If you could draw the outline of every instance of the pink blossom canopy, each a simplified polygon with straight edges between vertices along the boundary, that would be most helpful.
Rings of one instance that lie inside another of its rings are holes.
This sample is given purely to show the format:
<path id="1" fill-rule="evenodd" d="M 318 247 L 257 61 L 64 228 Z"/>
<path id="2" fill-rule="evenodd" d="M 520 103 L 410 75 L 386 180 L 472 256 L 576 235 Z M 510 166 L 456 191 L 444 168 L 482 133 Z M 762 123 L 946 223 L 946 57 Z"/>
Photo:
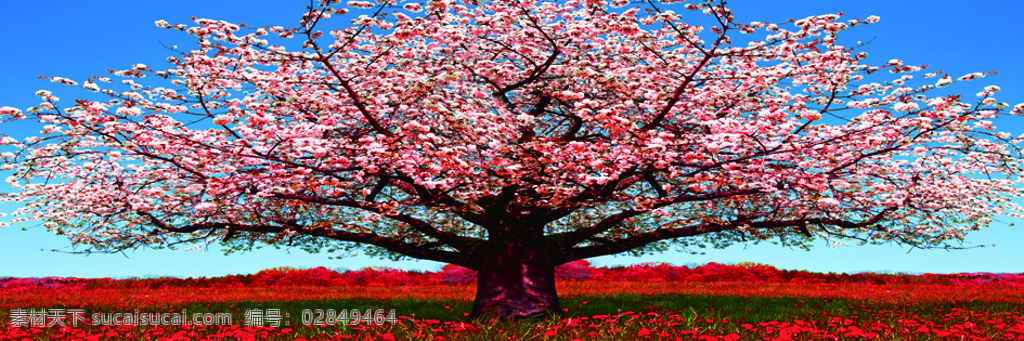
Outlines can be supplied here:
<path id="1" fill-rule="evenodd" d="M 724 245 L 778 238 L 788 245 L 805 245 L 816 238 L 938 246 L 988 224 L 994 216 L 1018 212 L 1010 198 L 1020 194 L 1020 139 L 992 130 L 998 115 L 1020 115 L 1024 107 L 996 102 L 994 85 L 973 96 L 931 95 L 957 77 L 892 60 L 883 66 L 864 65 L 866 54 L 838 43 L 841 31 L 879 19 L 842 20 L 840 15 L 824 15 L 783 23 L 739 23 L 729 10 L 715 3 L 630 5 L 624 0 L 454 2 L 435 0 L 424 3 L 324 3 L 307 11 L 299 28 L 250 27 L 201 18 L 188 25 L 156 22 L 161 27 L 183 31 L 197 38 L 197 49 L 168 58 L 171 68 L 160 70 L 141 64 L 81 83 L 55 76 L 54 81 L 109 95 L 111 100 L 59 101 L 50 91 L 39 91 L 44 103 L 27 111 L 3 106 L 3 119 L 36 118 L 45 124 L 42 138 L 1 140 L 18 149 L 3 156 L 17 192 L 5 197 L 28 202 L 18 219 L 37 219 L 76 242 L 103 249 L 222 242 L 236 249 L 263 243 L 326 250 L 355 243 L 397 254 L 477 267 L 476 260 L 459 255 L 496 236 L 512 236 L 550 246 L 557 263 L 676 243 Z M 955 80 L 964 81 L 984 77 L 978 72 Z"/>

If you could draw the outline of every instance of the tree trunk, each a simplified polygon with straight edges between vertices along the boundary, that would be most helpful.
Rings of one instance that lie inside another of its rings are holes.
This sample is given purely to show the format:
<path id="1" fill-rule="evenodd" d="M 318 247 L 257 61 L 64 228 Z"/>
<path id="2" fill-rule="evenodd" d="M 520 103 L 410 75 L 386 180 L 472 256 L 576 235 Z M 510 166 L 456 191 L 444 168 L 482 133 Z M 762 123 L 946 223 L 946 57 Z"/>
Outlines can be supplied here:
<path id="1" fill-rule="evenodd" d="M 471 317 L 476 318 L 482 316 L 506 320 L 548 315 L 556 315 L 562 312 L 559 303 L 555 285 L 555 267 L 547 256 L 538 250 L 522 246 L 518 243 L 510 243 L 503 246 L 502 251 L 486 256 L 482 261 L 478 272 L 477 291 Z"/>

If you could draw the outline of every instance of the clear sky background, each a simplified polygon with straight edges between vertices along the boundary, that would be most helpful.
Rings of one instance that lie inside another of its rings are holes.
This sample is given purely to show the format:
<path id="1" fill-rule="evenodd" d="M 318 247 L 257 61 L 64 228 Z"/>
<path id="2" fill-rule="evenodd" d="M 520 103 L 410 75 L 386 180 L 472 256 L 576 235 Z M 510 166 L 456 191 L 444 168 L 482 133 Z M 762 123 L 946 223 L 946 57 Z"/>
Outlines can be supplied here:
<path id="1" fill-rule="evenodd" d="M 68 0 L 38 1 L 0 0 L 0 104 L 24 109 L 40 103 L 34 92 L 47 88 L 67 102 L 85 92 L 37 79 L 39 75 L 59 76 L 81 81 L 92 75 L 106 76 L 105 69 L 125 69 L 138 62 L 163 69 L 166 57 L 172 54 L 160 44 L 189 46 L 194 41 L 185 34 L 155 27 L 154 20 L 191 24 L 188 17 L 195 16 L 260 26 L 272 25 L 295 26 L 308 1 L 230 1 L 208 0 L 144 1 L 72 1 Z M 997 70 L 1000 74 L 960 85 L 955 90 L 970 97 L 986 85 L 997 84 L 1004 90 L 995 97 L 1013 105 L 1024 101 L 1024 33 L 1019 17 L 1024 10 L 1024 2 L 1016 0 L 976 0 L 971 2 L 936 0 L 873 0 L 849 1 L 805 0 L 734 0 L 729 3 L 740 22 L 759 21 L 774 22 L 820 14 L 846 12 L 847 19 L 881 16 L 881 22 L 848 30 L 840 39 L 844 45 L 853 45 L 857 40 L 873 41 L 863 49 L 870 54 L 870 64 L 882 64 L 895 57 L 914 65 L 928 64 L 930 70 L 943 70 L 955 77 L 971 72 Z M 188 277 L 254 273 L 263 269 L 282 266 L 358 269 L 369 266 L 386 266 L 408 270 L 437 271 L 444 264 L 426 261 L 393 262 L 360 256 L 328 260 L 329 254 L 309 254 L 300 250 L 270 250 L 224 256 L 221 252 L 168 251 L 140 250 L 123 254 L 86 256 L 49 251 L 69 249 L 71 242 L 29 222 L 0 228 L 0 276 L 29 277 L 62 276 L 89 277 L 171 276 Z M 645 257 L 600 257 L 589 260 L 596 266 L 612 266 L 651 262 L 682 264 L 759 262 L 785 269 L 800 269 L 824 272 L 895 272 L 928 273 L 991 272 L 1024 273 L 1024 229 L 1007 225 L 1011 222 L 1022 225 L 1017 219 L 1002 218 L 989 229 L 968 235 L 966 245 L 983 245 L 987 247 L 959 251 L 915 250 L 897 246 L 874 246 L 829 248 L 824 242 L 810 251 L 780 248 L 767 244 L 752 246 L 740 245 L 698 256 L 672 251 Z M 1024 117 L 1009 117 L 996 120 L 998 130 L 1020 134 L 1024 129 Z M 0 124 L 3 133 L 16 136 L 36 135 L 29 125 Z M 0 212 L 13 212 L 19 205 L 0 202 Z M 0 184 L 0 191 L 9 191 L 7 184 Z M 0 172 L 5 179 L 11 172 Z"/>

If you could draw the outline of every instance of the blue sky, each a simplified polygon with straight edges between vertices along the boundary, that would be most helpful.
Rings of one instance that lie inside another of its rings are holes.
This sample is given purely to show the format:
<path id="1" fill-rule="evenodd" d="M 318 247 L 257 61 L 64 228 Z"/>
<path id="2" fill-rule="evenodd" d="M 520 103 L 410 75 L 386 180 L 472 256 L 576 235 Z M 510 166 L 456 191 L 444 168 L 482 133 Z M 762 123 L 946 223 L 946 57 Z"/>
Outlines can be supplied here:
<path id="1" fill-rule="evenodd" d="M 125 69 L 138 62 L 159 67 L 171 53 L 160 44 L 186 46 L 193 41 L 186 35 L 156 27 L 153 23 L 160 18 L 172 23 L 189 23 L 188 17 L 195 16 L 261 26 L 270 25 L 294 26 L 308 1 L 219 1 L 215 0 L 141 1 L 78 1 L 58 0 L 42 2 L 28 1 L 4 1 L 0 19 L 0 105 L 26 108 L 40 103 L 34 91 L 47 88 L 66 101 L 83 93 L 35 78 L 40 75 L 59 76 L 80 81 L 92 75 L 105 75 L 105 69 Z M 1024 102 L 1024 37 L 1024 31 L 1017 16 L 1024 10 L 1024 2 L 1013 0 L 938 1 L 906 0 L 823 1 L 819 0 L 733 0 L 729 4 L 740 21 L 779 21 L 819 14 L 846 12 L 847 19 L 879 15 L 880 23 L 855 28 L 840 38 L 848 46 L 859 40 L 872 42 L 864 48 L 874 65 L 896 57 L 909 64 L 928 64 L 931 70 L 944 70 L 955 77 L 971 72 L 996 70 L 1001 73 L 959 86 L 956 91 L 970 96 L 988 84 L 1003 87 L 997 99 L 1013 104 Z M 0 229 L 0 276 L 29 277 L 60 276 L 91 277 L 120 277 L 158 275 L 189 277 L 252 273 L 275 266 L 316 267 L 357 269 L 369 266 L 387 266 L 404 269 L 436 271 L 444 264 L 425 261 L 392 262 L 360 256 L 328 260 L 329 254 L 309 254 L 300 250 L 271 250 L 225 256 L 218 252 L 198 252 L 140 250 L 124 254 L 83 256 L 50 251 L 68 249 L 70 242 L 28 222 Z M 989 229 L 967 235 L 967 244 L 987 247 L 959 251 L 913 250 L 897 246 L 854 246 L 831 249 L 824 243 L 810 251 L 783 249 L 769 245 L 736 246 L 698 256 L 672 251 L 645 257 L 602 257 L 589 260 L 597 266 L 625 265 L 646 262 L 667 262 L 673 264 L 759 262 L 785 269 L 802 269 L 824 272 L 1024 272 L 1024 231 L 1019 227 L 1008 227 L 1007 222 L 1022 225 L 1017 219 L 1003 218 Z M 1024 131 L 1024 118 L 1010 117 L 997 120 L 998 129 L 1018 134 Z M 35 135 L 27 125 L 2 124 L 0 128 L 6 134 L 18 136 Z M 19 206 L 7 203 L 0 204 L 0 212 L 11 212 Z M 0 184 L 0 192 L 10 188 Z"/>

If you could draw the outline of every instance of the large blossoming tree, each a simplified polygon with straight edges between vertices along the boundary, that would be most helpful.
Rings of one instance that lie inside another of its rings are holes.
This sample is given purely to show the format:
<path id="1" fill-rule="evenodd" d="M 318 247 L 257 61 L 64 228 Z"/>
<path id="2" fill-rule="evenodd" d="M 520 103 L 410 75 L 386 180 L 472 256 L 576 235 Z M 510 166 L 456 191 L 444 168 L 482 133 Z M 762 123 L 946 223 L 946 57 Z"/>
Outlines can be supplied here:
<path id="1" fill-rule="evenodd" d="M 628 5 L 625 0 L 515 1 L 433 0 L 425 5 L 328 1 L 310 5 L 298 28 L 250 27 L 197 18 L 192 25 L 156 23 L 195 36 L 198 48 L 169 58 L 170 68 L 158 70 L 141 64 L 113 73 L 123 86 L 103 77 L 52 80 L 109 95 L 109 99 L 60 101 L 49 91 L 39 91 L 44 103 L 31 109 L 1 108 L 6 120 L 31 118 L 45 122 L 44 138 L 3 138 L 9 181 L 17 190 L 6 198 L 26 202 L 22 213 L 90 250 L 110 251 L 149 246 L 222 244 L 228 252 L 268 244 L 325 252 L 360 247 L 375 255 L 390 254 L 455 264 L 479 271 L 473 316 L 492 314 L 505 318 L 560 312 L 554 281 L 554 266 L 590 257 L 702 244 L 720 245 L 768 240 L 804 247 L 813 240 L 904 243 L 916 247 L 956 247 L 966 232 L 987 226 L 995 215 L 1017 213 L 1009 198 L 1020 195 L 1020 139 L 992 131 L 991 118 L 1024 110 L 994 100 L 995 85 L 971 97 L 925 94 L 955 81 L 943 72 L 928 73 L 895 60 L 880 66 L 864 65 L 865 54 L 836 42 L 841 31 L 878 19 L 840 20 L 840 15 L 825 15 L 784 23 L 739 23 L 722 3 Z M 327 19 L 352 10 L 362 14 L 348 24 Z"/>

